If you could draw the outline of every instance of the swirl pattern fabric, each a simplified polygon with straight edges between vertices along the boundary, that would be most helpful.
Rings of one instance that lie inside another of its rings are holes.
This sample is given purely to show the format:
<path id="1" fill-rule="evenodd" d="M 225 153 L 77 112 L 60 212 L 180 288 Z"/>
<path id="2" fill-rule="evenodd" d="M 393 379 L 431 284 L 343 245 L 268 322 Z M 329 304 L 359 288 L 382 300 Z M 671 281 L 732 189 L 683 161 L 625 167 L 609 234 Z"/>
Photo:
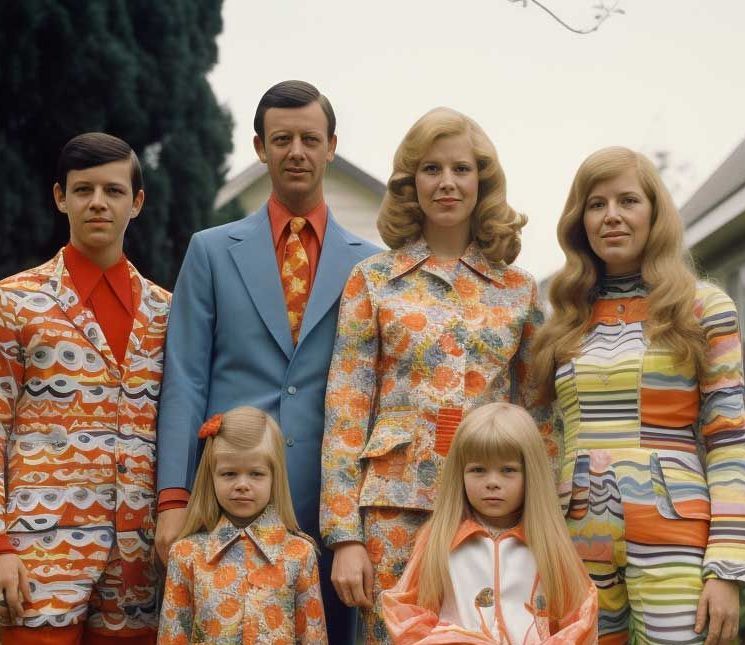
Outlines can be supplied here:
<path id="1" fill-rule="evenodd" d="M 155 523 L 155 426 L 170 294 L 146 280 L 129 264 L 136 314 L 124 363 L 118 365 L 92 312 L 81 304 L 60 253 L 49 263 L 0 281 L 0 537 L 19 555 L 30 573 L 32 595 L 26 627 L 64 626 L 87 620 L 90 627 L 123 635 L 136 635 L 157 627 L 154 592 L 156 579 L 151 556 Z"/>

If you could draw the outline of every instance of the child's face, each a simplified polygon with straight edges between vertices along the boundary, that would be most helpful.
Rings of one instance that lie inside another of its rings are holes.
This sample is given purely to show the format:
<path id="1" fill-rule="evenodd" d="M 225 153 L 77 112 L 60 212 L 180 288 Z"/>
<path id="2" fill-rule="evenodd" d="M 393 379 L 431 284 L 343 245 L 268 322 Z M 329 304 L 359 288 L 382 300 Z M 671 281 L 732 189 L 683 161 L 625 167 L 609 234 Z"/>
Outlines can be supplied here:
<path id="1" fill-rule="evenodd" d="M 520 518 L 524 499 L 524 469 L 521 460 L 497 460 L 481 462 L 468 462 L 464 470 L 464 483 L 467 497 L 472 508 L 494 527 L 507 528 L 515 525 Z"/>
<path id="2" fill-rule="evenodd" d="M 272 473 L 269 461 L 265 454 L 259 450 L 238 450 L 234 451 L 219 451 L 215 453 L 215 466 L 213 472 L 213 481 L 217 500 L 222 509 L 228 514 L 241 519 L 252 518 L 260 514 L 270 501 L 272 484 Z"/>

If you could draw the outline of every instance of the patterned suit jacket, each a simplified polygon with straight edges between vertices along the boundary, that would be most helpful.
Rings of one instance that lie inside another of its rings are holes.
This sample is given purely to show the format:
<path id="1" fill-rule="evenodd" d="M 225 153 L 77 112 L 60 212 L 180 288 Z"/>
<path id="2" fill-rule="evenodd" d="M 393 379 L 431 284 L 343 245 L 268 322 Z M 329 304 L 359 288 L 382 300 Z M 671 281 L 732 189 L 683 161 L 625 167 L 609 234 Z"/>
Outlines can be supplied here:
<path id="1" fill-rule="evenodd" d="M 135 315 L 124 364 L 118 365 L 92 312 L 81 303 L 60 252 L 46 264 L 0 281 L 0 538 L 24 560 L 34 581 L 39 567 L 46 568 L 33 585 L 34 606 L 42 613 L 64 614 L 64 603 L 58 604 L 61 587 L 74 587 L 73 594 L 84 593 L 74 585 L 76 572 L 90 579 L 103 569 L 112 546 L 112 526 L 122 562 L 121 577 L 127 593 L 141 599 L 152 594 L 154 576 L 150 562 L 155 520 L 155 426 L 170 294 L 142 277 L 130 263 Z"/>
<path id="2" fill-rule="evenodd" d="M 358 264 L 348 280 L 342 299 L 337 335 L 326 394 L 326 419 L 322 463 L 321 530 L 327 545 L 343 541 L 363 541 L 360 508 L 370 505 L 431 511 L 441 468 L 452 436 L 461 416 L 478 406 L 492 401 L 510 401 L 524 405 L 533 415 L 545 437 L 550 457 L 557 456 L 548 408 L 540 406 L 528 385 L 527 362 L 530 339 L 542 318 L 534 279 L 522 269 L 487 261 L 476 244 L 471 244 L 450 270 L 429 260 L 430 252 L 423 238 L 394 251 L 378 254 Z"/>

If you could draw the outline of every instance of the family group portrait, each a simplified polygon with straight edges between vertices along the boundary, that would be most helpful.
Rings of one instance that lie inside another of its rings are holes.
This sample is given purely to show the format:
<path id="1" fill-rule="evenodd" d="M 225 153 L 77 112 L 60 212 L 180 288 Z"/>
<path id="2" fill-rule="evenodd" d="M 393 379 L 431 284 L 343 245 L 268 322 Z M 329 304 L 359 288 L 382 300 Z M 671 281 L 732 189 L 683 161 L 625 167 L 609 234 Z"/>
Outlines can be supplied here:
<path id="1" fill-rule="evenodd" d="M 0 4 L 0 429 L 0 645 L 745 645 L 745 395 L 742 328 L 745 322 L 745 87 L 741 82 L 745 7 L 739 0 L 484 0 L 377 3 L 219 0 L 7 0 Z"/>

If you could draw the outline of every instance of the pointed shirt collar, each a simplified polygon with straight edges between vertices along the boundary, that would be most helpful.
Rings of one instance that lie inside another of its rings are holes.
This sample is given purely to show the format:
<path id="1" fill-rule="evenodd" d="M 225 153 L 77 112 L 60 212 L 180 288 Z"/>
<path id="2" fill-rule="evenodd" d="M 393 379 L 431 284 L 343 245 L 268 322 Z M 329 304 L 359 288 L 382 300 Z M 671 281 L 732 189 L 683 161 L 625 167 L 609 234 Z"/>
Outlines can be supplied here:
<path id="1" fill-rule="evenodd" d="M 491 537 L 488 529 L 480 523 L 469 514 L 469 515 L 461 524 L 456 532 L 451 545 L 451 550 L 453 550 L 468 539 L 475 535 L 481 535 L 485 537 Z M 522 522 L 515 526 L 500 533 L 497 537 L 491 539 L 501 540 L 507 537 L 514 537 L 525 544 L 526 541 Z"/>
<path id="2" fill-rule="evenodd" d="M 211 562 L 221 555 L 223 551 L 231 545 L 244 534 L 254 543 L 270 563 L 274 565 L 283 553 L 283 548 L 288 532 L 273 505 L 269 504 L 259 516 L 250 524 L 244 528 L 236 527 L 226 516 L 222 516 L 216 527 L 210 532 L 207 553 L 207 561 Z"/>
<path id="3" fill-rule="evenodd" d="M 389 279 L 397 278 L 418 266 L 431 256 L 431 252 L 424 237 L 420 236 L 417 240 L 406 243 L 405 245 L 394 251 L 393 267 Z M 505 267 L 504 263 L 489 262 L 483 254 L 477 242 L 472 241 L 465 250 L 459 260 L 468 266 L 468 267 L 485 278 L 501 286 L 505 284 L 503 275 Z"/>
<path id="4" fill-rule="evenodd" d="M 128 262 L 124 255 L 113 265 L 104 271 L 71 244 L 67 244 L 63 250 L 65 266 L 82 302 L 87 303 L 93 291 L 103 278 L 107 283 L 129 315 L 133 316 L 132 288 Z"/>
<path id="5" fill-rule="evenodd" d="M 282 234 L 293 218 L 299 216 L 303 217 L 311 226 L 319 242 L 319 247 L 322 246 L 326 228 L 327 220 L 327 208 L 326 204 L 323 200 L 316 206 L 307 213 L 301 214 L 294 214 L 272 193 L 268 202 L 268 211 L 272 233 L 273 242 L 276 248 L 280 242 Z"/>

